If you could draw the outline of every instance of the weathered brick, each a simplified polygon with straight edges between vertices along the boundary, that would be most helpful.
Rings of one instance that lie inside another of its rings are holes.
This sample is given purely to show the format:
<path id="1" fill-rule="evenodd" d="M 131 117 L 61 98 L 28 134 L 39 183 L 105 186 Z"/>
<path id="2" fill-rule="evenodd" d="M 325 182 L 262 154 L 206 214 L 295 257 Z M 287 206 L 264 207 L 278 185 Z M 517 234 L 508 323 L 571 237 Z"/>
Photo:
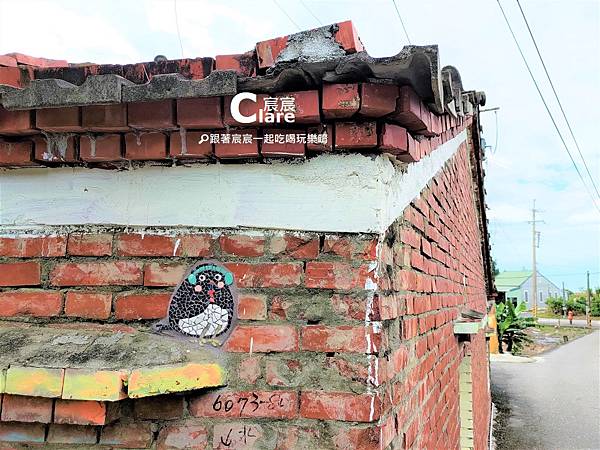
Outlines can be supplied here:
<path id="1" fill-rule="evenodd" d="M 256 76 L 257 65 L 254 51 L 250 51 L 243 54 L 219 55 L 215 56 L 215 70 L 234 70 L 239 74 L 247 77 Z"/>
<path id="2" fill-rule="evenodd" d="M 376 147 L 378 143 L 378 139 L 375 122 L 353 123 L 337 122 L 335 132 L 335 145 L 336 149 L 359 149 Z"/>
<path id="3" fill-rule="evenodd" d="M 419 131 L 426 128 L 426 124 L 421 119 L 421 109 L 426 108 L 418 96 L 410 86 L 402 86 L 399 90 L 399 94 L 396 111 L 392 115 L 393 119 L 397 121 L 401 125 L 411 131 Z"/>
<path id="4" fill-rule="evenodd" d="M 33 290 L 24 290 L 7 291 L 0 292 L 0 316 L 8 317 L 13 316 L 26 316 L 45 317 L 56 316 L 60 314 L 62 306 L 62 294 L 57 291 Z"/>
<path id="5" fill-rule="evenodd" d="M 382 124 L 381 134 L 380 149 L 383 151 L 393 154 L 398 154 L 408 152 L 408 136 L 405 128 L 391 124 Z"/>
<path id="6" fill-rule="evenodd" d="M 364 47 L 358 35 L 357 31 L 352 22 L 349 20 L 337 23 L 337 30 L 334 37 L 336 42 L 340 44 L 341 46 L 348 54 L 363 51 Z"/>
<path id="7" fill-rule="evenodd" d="M 387 85 L 368 83 L 363 83 L 360 88 L 361 96 L 360 114 L 369 117 L 382 117 L 395 111 L 396 107 L 396 102 L 398 95 L 398 87 L 394 85 Z"/>
<path id="8" fill-rule="evenodd" d="M 73 233 L 68 236 L 67 251 L 69 255 L 78 256 L 108 256 L 112 254 L 112 246 L 113 236 L 109 233 L 101 233 L 97 234 L 93 233 Z"/>
<path id="9" fill-rule="evenodd" d="M 127 104 L 113 104 L 109 105 L 95 105 L 82 107 L 82 126 L 87 130 L 95 132 L 105 132 L 128 131 L 127 118 Z"/>
<path id="10" fill-rule="evenodd" d="M 25 110 L 9 111 L 0 106 L 0 134 L 5 135 L 20 135 L 33 134 L 37 132 L 34 127 L 34 121 L 33 123 L 34 113 L 30 110 Z"/>
<path id="11" fill-rule="evenodd" d="M 104 425 L 110 422 L 113 418 L 108 415 L 108 406 L 107 402 L 78 400 L 67 400 L 57 399 L 55 403 L 54 412 L 54 422 L 60 424 L 83 425 Z"/>
<path id="12" fill-rule="evenodd" d="M 251 135 L 253 140 L 249 143 L 244 143 L 243 138 L 242 139 L 242 143 L 219 143 L 215 144 L 215 156 L 220 159 L 253 158 L 257 158 L 259 155 L 258 141 L 255 139 L 257 136 L 256 130 L 248 129 L 243 130 L 232 130 L 231 134 Z"/>
<path id="13" fill-rule="evenodd" d="M 322 420 L 336 420 L 358 422 L 373 422 L 379 419 L 381 412 L 381 402 L 379 398 L 376 394 L 361 394 L 345 393 L 339 392 L 335 393 L 319 391 L 302 391 L 300 399 L 300 414 L 302 417 Z"/>
<path id="14" fill-rule="evenodd" d="M 301 91 L 282 94 L 278 94 L 277 97 L 290 97 L 294 98 L 295 104 L 295 123 L 306 124 L 304 123 L 313 124 L 320 123 L 319 93 L 316 89 L 309 91 Z"/>
<path id="15" fill-rule="evenodd" d="M 23 395 L 35 397 L 57 398 L 61 396 L 62 392 L 64 373 L 64 369 L 27 367 L 23 367 L 12 365 L 6 371 L 5 393 L 10 394 Z"/>
<path id="16" fill-rule="evenodd" d="M 2 410 L 1 421 L 24 422 L 35 422 L 48 423 L 52 421 L 52 414 L 53 400 L 49 398 L 37 397 L 31 397 L 25 396 L 4 394 L 2 400 Z"/>
<path id="17" fill-rule="evenodd" d="M 85 400 L 108 401 L 117 401 L 127 397 L 125 389 L 125 382 L 127 379 L 127 373 L 120 371 L 112 370 L 82 369 L 66 368 L 64 376 L 64 383 L 62 393 L 62 398 L 68 400 Z"/>
<path id="18" fill-rule="evenodd" d="M 64 256 L 66 251 L 66 245 L 67 241 L 66 236 L 58 235 L 51 235 L 37 236 L 26 235 L 20 236 L 0 237 L 0 256 L 22 258 L 41 257 L 57 257 Z"/>
<path id="19" fill-rule="evenodd" d="M 264 254 L 265 240 L 263 237 L 259 237 L 242 235 L 222 235 L 219 239 L 221 250 L 225 253 L 230 254 L 235 256 L 250 257 L 262 256 Z"/>
<path id="20" fill-rule="evenodd" d="M 125 155 L 126 159 L 137 160 L 158 160 L 167 158 L 167 137 L 165 134 L 157 132 L 151 132 L 149 133 L 127 133 L 125 136 Z"/>
<path id="21" fill-rule="evenodd" d="M 297 351 L 298 347 L 298 334 L 295 328 L 287 325 L 249 326 L 238 325 L 234 330 L 227 341 L 225 345 L 226 350 L 232 352 L 256 352 L 260 353 L 265 352 L 280 352 Z"/>
<path id="22" fill-rule="evenodd" d="M 43 130 L 51 132 L 79 132 L 84 131 L 81 125 L 80 108 L 76 106 L 72 107 L 48 108 L 36 109 L 36 127 Z"/>
<path id="23" fill-rule="evenodd" d="M 240 363 L 238 374 L 239 378 L 244 382 L 255 385 L 257 381 L 261 376 L 262 371 L 261 366 L 262 357 L 258 356 L 254 356 L 252 357 L 245 357 Z"/>
<path id="24" fill-rule="evenodd" d="M 32 161 L 33 153 L 33 141 L 9 142 L 0 139 L 0 165 L 9 166 L 28 166 L 37 165 Z"/>
<path id="25" fill-rule="evenodd" d="M 255 46 L 259 69 L 263 69 L 272 66 L 281 52 L 285 49 L 288 41 L 288 36 L 285 36 L 259 42 Z"/>
<path id="26" fill-rule="evenodd" d="M 145 234 L 132 233 L 130 234 L 121 234 L 117 236 L 116 247 L 117 255 L 122 256 L 177 256 L 200 257 L 212 255 L 211 249 L 212 239 L 210 235 L 202 234 L 192 235 L 172 236 Z"/>
<path id="27" fill-rule="evenodd" d="M 360 104 L 359 84 L 323 84 L 322 110 L 324 117 L 328 119 L 348 118 L 355 114 L 359 110 Z"/>
<path id="28" fill-rule="evenodd" d="M 80 157 L 83 161 L 92 162 L 102 162 L 119 161 L 123 159 L 122 152 L 122 139 L 121 135 L 115 134 L 102 134 L 104 135 L 93 136 L 83 135 L 80 139 Z"/>
<path id="29" fill-rule="evenodd" d="M 128 125 L 132 128 L 147 130 L 163 130 L 175 128 L 174 113 L 174 103 L 170 100 L 159 100 L 161 101 L 143 102 L 128 103 Z"/>
<path id="30" fill-rule="evenodd" d="M 311 127 L 307 129 L 307 134 L 311 134 L 320 136 L 324 136 L 324 140 L 322 137 L 321 141 L 315 142 L 311 140 L 307 142 L 307 151 L 318 152 L 328 152 L 333 150 L 334 141 L 333 134 L 333 124 L 323 124 L 316 127 Z"/>
<path id="31" fill-rule="evenodd" d="M 367 281 L 373 276 L 372 271 L 368 264 L 363 264 L 357 268 L 347 263 L 333 262 L 325 262 L 309 261 L 306 266 L 305 286 L 309 288 L 340 289 L 346 290 L 355 289 L 365 289 Z"/>
<path id="32" fill-rule="evenodd" d="M 149 263 L 144 266 L 144 286 L 175 286 L 182 280 L 185 273 L 188 268 L 187 265 L 167 263 Z"/>
<path id="33" fill-rule="evenodd" d="M 298 403 L 297 393 L 284 391 L 261 391 L 241 392 L 219 391 L 202 394 L 192 399 L 189 406 L 190 414 L 197 417 L 212 417 L 227 418 L 234 417 L 257 418 L 290 419 L 297 417 Z"/>
<path id="34" fill-rule="evenodd" d="M 185 422 L 174 424 L 169 424 L 162 427 L 158 435 L 157 444 L 157 450 L 172 450 L 195 449 L 201 449 L 208 448 L 208 432 L 204 424 L 198 423 L 191 420 L 186 420 Z"/>
<path id="35" fill-rule="evenodd" d="M 34 159 L 43 163 L 72 163 L 79 162 L 76 155 L 77 139 L 74 135 L 49 135 L 45 136 L 37 136 L 32 138 L 34 145 Z"/>
<path id="36" fill-rule="evenodd" d="M 45 439 L 45 425 L 43 424 L 8 422 L 2 422 L 0 425 L 0 441 L 6 442 L 29 443 L 43 443 Z"/>
<path id="37" fill-rule="evenodd" d="M 97 440 L 97 436 L 96 429 L 93 427 L 73 425 L 65 425 L 51 424 L 48 430 L 47 442 L 51 444 L 96 444 Z"/>
<path id="38" fill-rule="evenodd" d="M 35 286 L 40 284 L 41 278 L 41 267 L 39 262 L 31 261 L 23 262 L 6 263 L 0 264 L 0 286 Z"/>
<path id="39" fill-rule="evenodd" d="M 263 296 L 246 294 L 248 295 L 240 295 L 238 302 L 238 318 L 244 320 L 265 320 L 267 313 L 266 298 Z"/>
<path id="40" fill-rule="evenodd" d="M 102 428 L 99 442 L 101 445 L 112 446 L 120 448 L 148 448 L 152 442 L 153 436 L 151 424 L 147 422 L 137 422 L 135 423 L 118 423 L 106 426 Z"/>
<path id="41" fill-rule="evenodd" d="M 296 137 L 300 134 L 304 134 L 304 131 L 298 130 L 265 129 L 263 132 L 263 140 L 261 150 L 261 154 L 266 157 L 300 157 L 305 155 L 305 142 L 296 141 Z"/>
<path id="42" fill-rule="evenodd" d="M 196 131 L 187 131 L 183 129 L 179 131 L 175 131 L 170 134 L 170 141 L 169 152 L 171 157 L 181 159 L 207 159 L 213 156 L 213 144 L 210 143 L 207 133 Z"/>
<path id="43" fill-rule="evenodd" d="M 177 122 L 180 127 L 188 129 L 219 129 L 223 128 L 222 108 L 222 97 L 205 97 L 203 98 L 187 98 L 177 99 Z"/>
<path id="44" fill-rule="evenodd" d="M 375 332 L 371 326 L 366 327 L 363 325 L 356 326 L 348 325 L 332 326 L 318 325 L 309 325 L 302 328 L 302 349 L 307 351 L 328 352 L 346 352 L 373 353 L 381 350 L 381 333 Z"/>
<path id="45" fill-rule="evenodd" d="M 147 294 L 127 293 L 117 294 L 115 300 L 115 318 L 123 320 L 154 319 L 162 318 L 166 316 L 171 295 L 171 293 L 156 293 L 152 292 Z"/>
<path id="46" fill-rule="evenodd" d="M 260 263 L 256 264 L 240 263 L 227 263 L 226 266 L 234 275 L 238 287 L 271 287 L 276 288 L 297 286 L 301 283 L 302 269 L 302 263 Z"/>
<path id="47" fill-rule="evenodd" d="M 112 301 L 112 293 L 96 293 L 75 291 L 71 291 L 66 293 L 65 302 L 65 315 L 67 316 L 96 319 L 106 319 L 110 316 Z"/>
<path id="48" fill-rule="evenodd" d="M 283 255 L 298 259 L 313 259 L 317 257 L 319 253 L 319 241 L 318 237 L 298 236 L 289 234 L 282 236 L 273 236 L 270 242 L 269 249 L 272 254 L 279 255 Z"/>
<path id="49" fill-rule="evenodd" d="M 57 286 L 91 286 L 114 285 L 141 285 L 143 277 L 142 267 L 141 263 L 129 261 L 104 261 L 100 262 L 64 263 L 56 265 L 50 274 L 50 280 L 52 285 Z"/>
<path id="50" fill-rule="evenodd" d="M 183 396 L 171 395 L 162 395 L 158 396 L 150 397 L 136 399 L 133 403 L 134 411 L 134 415 L 136 419 L 147 420 L 174 420 L 183 416 L 185 409 L 185 401 Z"/>

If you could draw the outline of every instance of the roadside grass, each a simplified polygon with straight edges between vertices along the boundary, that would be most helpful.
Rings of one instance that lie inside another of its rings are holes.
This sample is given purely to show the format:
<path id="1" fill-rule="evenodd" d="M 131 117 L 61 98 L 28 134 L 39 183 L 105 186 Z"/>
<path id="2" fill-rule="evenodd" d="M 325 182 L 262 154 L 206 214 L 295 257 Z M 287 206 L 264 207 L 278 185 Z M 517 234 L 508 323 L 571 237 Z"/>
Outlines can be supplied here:
<path id="1" fill-rule="evenodd" d="M 537 318 L 541 318 L 558 319 L 563 319 L 568 320 L 561 315 L 555 314 L 551 311 L 542 310 L 538 310 Z M 575 314 L 574 319 L 580 319 L 585 320 L 587 316 L 583 315 L 576 315 Z M 592 320 L 596 320 L 600 319 L 600 316 L 591 316 Z"/>
<path id="2" fill-rule="evenodd" d="M 562 345 L 593 332 L 592 329 L 565 326 L 561 327 L 550 325 L 538 325 L 538 326 L 527 329 L 527 333 L 533 341 L 525 345 L 521 354 L 524 356 L 534 356 Z"/>

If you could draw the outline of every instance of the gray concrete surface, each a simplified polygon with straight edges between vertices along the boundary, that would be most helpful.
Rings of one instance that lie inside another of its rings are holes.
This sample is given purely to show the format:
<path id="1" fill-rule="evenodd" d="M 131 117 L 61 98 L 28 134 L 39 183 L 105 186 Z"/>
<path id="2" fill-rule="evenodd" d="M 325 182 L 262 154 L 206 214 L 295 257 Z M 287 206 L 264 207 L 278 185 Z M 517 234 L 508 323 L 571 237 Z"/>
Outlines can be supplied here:
<path id="1" fill-rule="evenodd" d="M 587 323 L 585 319 L 574 319 L 572 325 L 570 325 L 568 319 L 560 319 L 560 325 L 563 326 L 570 326 L 582 328 L 587 326 Z M 542 318 L 538 318 L 538 323 L 544 325 L 559 325 L 559 319 Z M 600 328 L 600 320 L 592 320 L 592 328 Z"/>
<path id="2" fill-rule="evenodd" d="M 498 450 L 509 449 L 558 449 L 562 450 L 575 449 L 600 449 L 600 331 L 596 331 L 591 334 L 578 339 L 539 356 L 533 362 L 525 364 L 517 362 L 499 361 L 491 361 L 492 395 L 497 408 L 497 413 L 494 426 L 494 435 Z"/>

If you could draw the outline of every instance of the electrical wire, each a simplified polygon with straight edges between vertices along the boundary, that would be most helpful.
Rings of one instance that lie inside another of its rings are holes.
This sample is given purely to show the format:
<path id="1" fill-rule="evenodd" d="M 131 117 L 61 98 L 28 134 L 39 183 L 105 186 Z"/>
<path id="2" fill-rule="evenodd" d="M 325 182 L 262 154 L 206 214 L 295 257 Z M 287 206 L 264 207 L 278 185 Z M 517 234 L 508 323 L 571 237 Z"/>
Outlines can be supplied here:
<path id="1" fill-rule="evenodd" d="M 273 0 L 274 3 L 283 13 L 290 21 L 299 31 L 302 31 L 300 27 L 285 10 L 277 1 L 278 0 Z"/>
<path id="2" fill-rule="evenodd" d="M 600 207 L 596 202 L 596 200 L 586 184 L 580 171 L 576 163 L 554 118 L 550 110 L 535 78 L 513 30 L 502 6 L 500 0 L 496 0 L 509 30 L 515 43 L 532 80 L 556 131 L 578 175 L 591 198 L 596 209 L 600 212 Z"/>
<path id="3" fill-rule="evenodd" d="M 181 53 L 181 57 L 184 58 L 184 53 L 181 36 L 178 18 L 177 4 L 177 0 L 173 1 L 174 8 L 176 27 Z"/>
<path id="4" fill-rule="evenodd" d="M 403 20 L 400 13 L 395 0 L 392 0 L 396 13 L 399 19 L 405 35 L 409 45 L 412 45 L 411 41 L 406 28 Z"/>
<path id="5" fill-rule="evenodd" d="M 600 199 L 600 193 L 595 183 L 581 150 L 570 123 L 565 112 L 556 90 L 553 82 L 534 36 L 531 28 L 519 1 L 520 0 L 516 0 L 518 6 L 531 38 L 546 75 L 563 117 L 566 123 L 571 136 L 574 142 L 578 152 L 583 162 L 586 171 L 590 179 L 595 191 Z"/>
<path id="6" fill-rule="evenodd" d="M 304 8 L 308 11 L 313 18 L 315 18 L 318 23 L 322 26 L 323 26 L 323 23 L 321 21 L 312 11 L 305 3 L 303 0 L 300 1 L 300 2 Z"/>

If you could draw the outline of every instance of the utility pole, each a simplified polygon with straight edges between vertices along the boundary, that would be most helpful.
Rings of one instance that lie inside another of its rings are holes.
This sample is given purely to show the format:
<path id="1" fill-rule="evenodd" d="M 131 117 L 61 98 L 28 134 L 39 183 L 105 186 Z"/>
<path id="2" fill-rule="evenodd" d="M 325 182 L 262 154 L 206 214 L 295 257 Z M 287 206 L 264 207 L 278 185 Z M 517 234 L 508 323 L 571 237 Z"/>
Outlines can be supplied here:
<path id="1" fill-rule="evenodd" d="M 591 293 L 589 281 L 590 274 L 589 269 L 586 273 L 587 277 L 587 298 L 586 311 L 586 315 L 587 327 L 591 329 Z"/>
<path id="2" fill-rule="evenodd" d="M 539 232 L 536 231 L 536 223 L 542 221 L 536 221 L 536 212 L 538 212 L 535 207 L 535 199 L 533 200 L 532 215 L 532 221 L 530 222 L 532 225 L 532 278 L 533 316 L 537 317 L 538 302 L 537 281 L 536 249 L 539 244 L 538 237 L 539 239 Z"/>
<path id="3" fill-rule="evenodd" d="M 562 283 L 562 296 L 563 304 L 562 308 L 563 314 L 563 318 L 566 318 L 566 309 L 567 311 L 566 304 L 566 297 L 565 293 L 564 280 Z"/>

